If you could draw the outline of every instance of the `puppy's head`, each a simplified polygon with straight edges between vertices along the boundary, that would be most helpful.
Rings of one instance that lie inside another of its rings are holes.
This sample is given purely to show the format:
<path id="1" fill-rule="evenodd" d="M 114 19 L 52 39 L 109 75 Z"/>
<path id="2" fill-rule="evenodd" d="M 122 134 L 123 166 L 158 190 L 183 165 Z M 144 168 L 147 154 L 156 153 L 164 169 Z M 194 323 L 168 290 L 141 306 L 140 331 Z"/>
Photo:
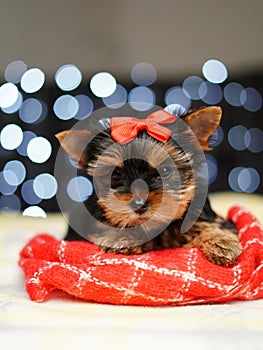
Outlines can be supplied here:
<path id="1" fill-rule="evenodd" d="M 145 231 L 150 231 L 172 220 L 182 219 L 194 195 L 196 184 L 193 168 L 198 162 L 198 154 L 210 149 L 209 140 L 220 122 L 222 110 L 218 107 L 207 107 L 189 113 L 178 121 L 179 118 L 169 126 L 172 135 L 166 142 L 158 141 L 143 130 L 130 142 L 121 144 L 113 140 L 109 127 L 109 121 L 103 121 L 103 128 L 91 128 L 87 130 L 71 130 L 62 132 L 56 135 L 64 150 L 77 161 L 80 167 L 86 169 L 89 175 L 93 177 L 95 190 L 98 197 L 97 204 L 103 209 L 104 217 L 110 225 L 121 228 L 132 227 L 142 225 Z M 99 127 L 101 122 L 97 121 Z"/>

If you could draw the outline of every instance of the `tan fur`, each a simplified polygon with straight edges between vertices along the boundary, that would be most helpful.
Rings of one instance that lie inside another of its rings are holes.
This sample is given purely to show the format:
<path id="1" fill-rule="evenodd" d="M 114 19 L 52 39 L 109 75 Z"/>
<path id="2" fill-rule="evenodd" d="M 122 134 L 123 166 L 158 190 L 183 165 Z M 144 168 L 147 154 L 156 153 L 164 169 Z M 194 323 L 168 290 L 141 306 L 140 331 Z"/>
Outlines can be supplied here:
<path id="1" fill-rule="evenodd" d="M 112 169 L 112 167 L 123 167 L 123 161 L 122 146 L 116 143 L 111 146 L 102 153 L 104 154 L 99 155 L 96 160 L 88 163 L 88 171 L 89 175 L 94 176 L 99 176 L 104 174 L 106 169 Z"/>
<path id="2" fill-rule="evenodd" d="M 123 146 L 116 143 L 111 146 L 102 153 L 96 160 L 89 163 L 89 173 L 92 177 L 94 174 L 94 170 L 99 175 L 103 168 L 111 167 L 114 166 L 123 167 L 123 159 L 130 159 L 133 154 L 139 158 L 140 155 L 152 168 L 158 168 L 165 160 L 170 159 L 171 161 L 176 160 L 179 164 L 182 160 L 184 162 L 189 159 L 189 156 L 181 151 L 180 149 L 176 149 L 169 143 L 161 144 L 154 140 L 149 140 L 149 138 L 144 138 L 138 139 L 140 140 L 135 139 L 132 145 L 130 144 Z"/>
<path id="3" fill-rule="evenodd" d="M 192 247 L 196 247 L 202 250 L 207 259 L 214 263 L 221 265 L 227 266 L 235 263 L 242 250 L 242 248 L 237 235 L 231 231 L 227 229 L 222 228 L 218 222 L 196 222 L 194 226 L 190 229 L 189 234 L 194 237 L 186 246 Z"/>
<path id="4" fill-rule="evenodd" d="M 213 134 L 220 122 L 222 114 L 222 111 L 220 107 L 213 106 L 207 107 L 199 109 L 191 113 L 183 119 L 188 124 L 197 138 L 203 150 L 206 151 L 212 149 L 208 145 L 209 138 Z"/>
<path id="5" fill-rule="evenodd" d="M 171 229 L 166 229 L 161 233 L 158 241 L 154 238 L 145 243 L 140 245 L 136 245 L 136 241 L 134 237 L 130 236 L 124 236 L 120 237 L 118 233 L 117 235 L 114 231 L 99 241 L 98 244 L 102 246 L 103 251 L 112 253 L 133 254 L 138 254 L 144 252 L 168 248 L 175 248 L 183 246 L 188 247 L 195 247 L 200 249 L 208 260 L 219 265 L 228 266 L 236 263 L 239 256 L 242 251 L 242 248 L 237 236 L 229 230 L 220 228 L 219 224 L 215 223 L 211 223 L 197 222 L 189 232 L 185 234 L 181 234 L 179 229 L 175 226 L 174 228 L 174 233 L 172 234 Z"/>
<path id="6" fill-rule="evenodd" d="M 149 209 L 143 214 L 138 214 L 133 211 L 130 205 L 131 201 L 133 198 L 133 194 L 115 194 L 112 189 L 106 198 L 99 198 L 98 203 L 104 210 L 105 216 L 110 223 L 114 226 L 121 228 L 138 226 L 139 225 L 145 224 L 145 230 L 149 232 L 153 227 L 157 227 L 167 221 L 172 219 L 175 220 L 181 218 L 193 196 L 194 186 L 190 186 L 185 189 L 183 193 L 177 193 L 172 190 L 162 191 L 156 191 L 149 193 L 148 197 L 149 205 Z M 171 219 L 170 212 L 175 208 L 175 215 Z M 157 217 L 153 220 L 152 220 L 153 214 Z M 147 224 L 151 219 L 153 222 Z"/>
<path id="7" fill-rule="evenodd" d="M 91 135 L 91 132 L 87 130 L 66 130 L 55 135 L 55 136 L 58 140 L 63 148 L 71 157 L 77 161 L 79 166 L 83 168 L 85 165 L 85 160 L 83 157 L 83 153 L 85 149 L 88 144 L 90 135 Z"/>
<path id="8" fill-rule="evenodd" d="M 99 219 L 109 226 L 102 232 L 102 236 L 96 236 L 93 240 L 96 244 L 100 245 L 104 251 L 125 254 L 136 254 L 157 249 L 172 248 L 184 246 L 189 247 L 196 247 L 202 250 L 207 259 L 214 263 L 225 266 L 235 263 L 241 251 L 241 245 L 236 234 L 230 230 L 225 228 L 223 219 L 211 216 L 202 221 L 201 215 L 187 233 L 180 233 L 181 222 L 194 195 L 195 189 L 191 155 L 184 151 L 173 142 L 161 143 L 151 138 L 146 134 L 136 138 L 130 143 L 123 145 L 113 142 L 108 134 L 105 145 L 105 151 L 100 154 L 103 148 L 98 147 L 99 151 L 93 154 L 92 160 L 88 161 L 85 157 L 85 151 L 88 156 L 87 146 L 92 133 L 87 130 L 73 130 L 62 132 L 56 135 L 63 148 L 69 155 L 77 160 L 80 166 L 87 169 L 89 174 L 94 177 L 94 186 L 97 182 L 96 192 L 99 198 L 97 204 L 104 210 Z M 158 169 L 164 163 L 175 167 L 170 173 L 172 178 L 162 179 L 164 188 L 152 190 L 148 193 L 139 187 L 132 192 L 127 184 L 125 190 L 133 193 L 119 194 L 118 190 L 110 189 L 111 183 L 106 185 L 106 181 L 111 181 L 111 174 L 115 167 L 124 167 L 124 161 L 131 158 L 142 159 L 148 163 L 148 168 Z M 195 149 L 209 150 L 209 139 L 216 129 L 220 121 L 222 112 L 220 107 L 211 106 L 191 112 L 182 119 L 189 126 L 193 133 L 185 129 L 179 135 L 181 139 L 194 144 Z M 148 200 L 148 206 L 145 212 L 132 211 L 131 201 L 137 196 Z M 123 229 L 136 227 L 132 235 L 130 230 Z M 152 233 L 156 232 L 160 229 L 158 236 L 153 237 Z M 199 140 L 199 145 L 193 135 Z"/>
<path id="9" fill-rule="evenodd" d="M 145 145 L 144 154 L 147 161 L 152 168 L 157 168 L 166 160 L 173 155 L 175 150 L 172 146 L 168 146 L 167 143 L 165 143 L 161 145 L 154 141 L 148 142 L 148 139 L 147 142 L 145 140 Z"/>

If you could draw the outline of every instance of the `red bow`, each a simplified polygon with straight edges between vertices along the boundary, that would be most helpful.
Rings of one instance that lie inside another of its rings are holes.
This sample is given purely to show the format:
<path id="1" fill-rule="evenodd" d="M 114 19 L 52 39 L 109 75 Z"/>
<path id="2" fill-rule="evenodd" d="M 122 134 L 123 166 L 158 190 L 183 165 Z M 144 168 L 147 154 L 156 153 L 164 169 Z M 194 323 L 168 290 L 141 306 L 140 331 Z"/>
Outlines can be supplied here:
<path id="1" fill-rule="evenodd" d="M 139 130 L 146 130 L 149 135 L 162 142 L 166 142 L 170 137 L 172 133 L 170 129 L 169 129 L 158 124 L 161 123 L 165 124 L 174 122 L 177 118 L 175 116 L 163 110 L 159 110 L 149 115 L 146 119 L 140 119 L 133 117 L 125 117 L 127 116 L 119 117 L 114 117 L 110 119 L 110 123 L 111 135 L 113 139 L 117 142 L 121 144 L 125 144 L 133 140 L 137 135 Z"/>

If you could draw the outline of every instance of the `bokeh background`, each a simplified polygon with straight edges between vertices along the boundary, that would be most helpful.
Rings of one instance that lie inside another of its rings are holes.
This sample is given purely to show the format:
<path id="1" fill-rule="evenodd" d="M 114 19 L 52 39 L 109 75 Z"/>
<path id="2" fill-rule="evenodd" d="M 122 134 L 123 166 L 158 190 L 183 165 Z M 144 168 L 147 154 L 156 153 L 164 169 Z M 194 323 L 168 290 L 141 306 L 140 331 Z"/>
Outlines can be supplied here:
<path id="1" fill-rule="evenodd" d="M 223 120 L 218 130 L 214 150 L 207 155 L 210 191 L 228 190 L 249 193 L 263 193 L 263 124 L 262 105 L 263 83 L 263 47 L 262 42 L 263 24 L 262 20 L 263 2 L 259 0 L 246 1 L 240 0 L 217 1 L 211 0 L 189 1 L 165 0 L 161 1 L 149 0 L 112 0 L 106 1 L 62 0 L 41 2 L 30 0 L 1 1 L 0 35 L 1 39 L 0 70 L 0 211 L 45 216 L 47 212 L 58 211 L 56 194 L 60 185 L 54 175 L 54 165 L 59 145 L 53 134 L 62 130 L 70 128 L 78 121 L 89 117 L 93 111 L 106 106 L 115 109 L 129 103 L 134 110 L 147 112 L 155 104 L 163 107 L 171 103 L 178 103 L 187 109 L 208 105 L 220 105 L 223 109 Z M 77 202 L 90 195 L 93 186 L 81 173 L 77 178 L 68 179 L 65 189 L 69 198 Z M 65 161 L 65 172 L 75 165 L 68 157 Z"/>

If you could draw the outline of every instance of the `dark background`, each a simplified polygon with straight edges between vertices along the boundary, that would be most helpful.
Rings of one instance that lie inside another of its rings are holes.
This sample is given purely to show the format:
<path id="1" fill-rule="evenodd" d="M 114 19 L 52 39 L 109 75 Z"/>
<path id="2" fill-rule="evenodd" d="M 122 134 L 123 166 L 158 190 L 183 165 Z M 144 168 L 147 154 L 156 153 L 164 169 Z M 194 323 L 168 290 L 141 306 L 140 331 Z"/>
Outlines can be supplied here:
<path id="1" fill-rule="evenodd" d="M 73 96 L 82 93 L 93 99 L 95 110 L 104 106 L 103 102 L 90 91 L 89 84 L 90 78 L 99 71 L 110 71 L 122 85 L 129 91 L 135 86 L 130 77 L 131 68 L 138 62 L 148 62 L 157 68 L 157 79 L 150 87 L 156 94 L 156 105 L 165 106 L 164 97 L 167 90 L 172 86 L 180 86 L 187 76 L 194 75 L 202 76 L 201 68 L 205 61 L 211 58 L 217 59 L 224 63 L 228 70 L 228 78 L 220 85 L 222 89 L 230 82 L 237 82 L 245 88 L 252 87 L 263 95 L 263 70 L 262 61 L 263 55 L 262 36 L 263 28 L 261 18 L 263 7 L 262 1 L 252 1 L 248 4 L 244 1 L 207 1 L 107 1 L 99 1 L 95 4 L 91 1 L 47 1 L 44 6 L 32 1 L 17 1 L 3 3 L 0 28 L 1 35 L 0 82 L 5 83 L 4 74 L 6 66 L 12 61 L 20 59 L 27 63 L 28 68 L 39 67 L 45 74 L 46 80 L 41 90 L 32 94 L 25 94 L 17 83 L 25 101 L 28 97 L 40 99 L 47 105 L 47 115 L 40 123 L 34 124 L 23 123 L 17 113 L 7 114 L 0 110 L 0 127 L 13 123 L 18 124 L 23 131 L 30 130 L 38 136 L 46 137 L 52 145 L 52 155 L 44 164 L 34 164 L 28 157 L 20 156 L 16 150 L 8 151 L 0 147 L 0 166 L 2 170 L 8 161 L 16 159 L 23 163 L 27 171 L 25 181 L 45 172 L 52 174 L 59 144 L 53 135 L 57 132 L 72 127 L 77 120 L 62 121 L 54 115 L 53 106 L 58 97 L 67 93 Z M 246 149 L 238 151 L 229 145 L 228 132 L 234 125 L 244 125 L 247 129 L 256 128 L 263 130 L 263 122 L 262 107 L 254 112 L 242 107 L 231 106 L 224 98 L 218 103 L 223 109 L 222 127 L 224 134 L 223 140 L 210 154 L 217 160 L 218 174 L 210 186 L 210 191 L 232 190 L 227 177 L 234 167 L 255 168 L 260 177 L 260 183 L 254 192 L 263 193 L 263 177 L 262 146 L 260 152 L 252 152 Z M 64 92 L 59 89 L 54 80 L 55 73 L 60 66 L 68 63 L 75 64 L 83 74 L 83 79 L 79 87 L 72 91 Z M 46 211 L 56 211 L 58 208 L 55 196 L 50 199 L 42 200 L 38 205 Z M 20 211 L 29 207 L 21 195 L 21 183 L 14 194 L 21 201 Z M 191 108 L 198 108 L 205 104 L 202 100 L 192 101 Z M 6 199 L 1 209 L 12 209 L 12 204 L 8 207 Z M 262 139 L 256 141 L 262 144 Z"/>

